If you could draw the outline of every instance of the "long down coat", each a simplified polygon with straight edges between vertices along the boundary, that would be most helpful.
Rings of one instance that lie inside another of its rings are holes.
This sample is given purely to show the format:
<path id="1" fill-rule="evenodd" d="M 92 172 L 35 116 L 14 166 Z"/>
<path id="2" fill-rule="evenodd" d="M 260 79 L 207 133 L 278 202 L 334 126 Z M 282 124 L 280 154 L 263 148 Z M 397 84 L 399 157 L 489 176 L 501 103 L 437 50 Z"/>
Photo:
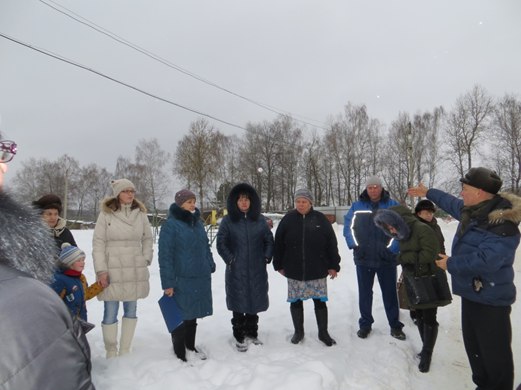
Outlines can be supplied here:
<path id="1" fill-rule="evenodd" d="M 255 189 L 248 184 L 242 183 L 237 185 L 231 190 L 227 200 L 228 215 L 223 218 L 217 236 L 217 251 L 226 264 L 225 282 L 226 288 L 226 301 L 228 310 L 236 312 L 254 314 L 267 310 L 269 305 L 268 291 L 269 287 L 266 266 L 271 260 L 273 251 L 273 236 L 265 218 L 260 214 L 261 209 L 260 200 Z M 245 213 L 240 211 L 237 204 L 237 200 L 242 193 L 248 194 L 250 199 L 250 209 Z"/>
<path id="2" fill-rule="evenodd" d="M 111 197 L 102 202 L 102 209 L 97 221 L 93 236 L 93 254 L 95 273 L 108 272 L 110 285 L 98 295 L 98 299 L 104 301 L 133 301 L 149 296 L 149 275 L 148 266 L 152 263 L 153 248 L 152 230 L 146 212 L 146 208 L 141 202 L 134 200 L 132 205 L 115 208 L 117 198 Z"/>
<path id="3" fill-rule="evenodd" d="M 170 206 L 168 220 L 162 225 L 159 238 L 159 249 L 158 254 L 162 289 L 174 288 L 174 297 L 183 314 L 183 320 L 189 320 L 208 316 L 213 314 L 211 283 L 211 275 L 215 270 L 215 266 L 206 232 L 200 219 L 200 213 L 198 209 L 193 214 L 174 203 Z"/>

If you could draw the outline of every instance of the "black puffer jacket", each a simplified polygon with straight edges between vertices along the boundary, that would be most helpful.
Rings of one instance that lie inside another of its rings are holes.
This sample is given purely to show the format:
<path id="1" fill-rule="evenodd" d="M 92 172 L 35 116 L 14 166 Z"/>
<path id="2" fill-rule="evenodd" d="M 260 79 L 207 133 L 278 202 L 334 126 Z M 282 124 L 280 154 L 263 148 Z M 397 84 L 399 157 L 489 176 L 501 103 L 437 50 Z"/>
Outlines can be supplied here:
<path id="1" fill-rule="evenodd" d="M 35 212 L 19 205 L 0 190 L 0 342 L 3 357 L 0 361 L 0 389 L 18 389 L 89 390 L 94 389 L 91 379 L 90 352 L 87 341 L 78 323 L 73 320 L 65 304 L 53 290 L 42 282 L 50 282 L 53 271 L 55 244 L 48 231 Z M 39 277 L 40 282 L 31 276 Z"/>
<path id="2" fill-rule="evenodd" d="M 308 214 L 303 215 L 294 209 L 285 215 L 279 224 L 276 232 L 275 239 L 274 266 L 275 270 L 284 270 L 286 277 L 300 281 L 320 279 L 326 277 L 329 269 L 340 270 L 340 257 L 338 251 L 336 235 L 328 219 L 320 212 L 316 211 L 312 208 Z"/>
<path id="3" fill-rule="evenodd" d="M 267 310 L 269 305 L 268 292 L 268 277 L 265 265 L 271 260 L 273 251 L 273 236 L 264 216 L 260 214 L 260 200 L 254 188 L 245 183 L 237 184 L 231 191 L 227 201 L 228 215 L 222 219 L 217 236 L 217 251 L 227 265 L 225 275 L 227 308 L 232 311 L 253 314 Z M 250 201 L 250 208 L 247 213 L 241 212 L 236 204 L 241 193 L 249 194 Z"/>

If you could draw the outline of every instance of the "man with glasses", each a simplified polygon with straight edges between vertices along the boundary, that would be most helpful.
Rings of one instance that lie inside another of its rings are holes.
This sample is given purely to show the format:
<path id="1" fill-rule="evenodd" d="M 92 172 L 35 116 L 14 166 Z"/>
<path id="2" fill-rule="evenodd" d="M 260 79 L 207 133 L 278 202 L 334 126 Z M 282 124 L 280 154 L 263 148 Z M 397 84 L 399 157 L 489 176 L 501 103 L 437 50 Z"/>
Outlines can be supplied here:
<path id="1" fill-rule="evenodd" d="M 344 234 L 348 247 L 353 250 L 353 255 L 357 273 L 360 314 L 358 336 L 363 339 L 367 338 L 371 331 L 374 320 L 372 313 L 373 291 L 374 278 L 377 276 L 381 289 L 383 302 L 390 329 L 391 336 L 404 341 L 406 337 L 402 330 L 404 325 L 399 320 L 399 309 L 396 289 L 397 275 L 397 269 L 396 254 L 398 250 L 398 245 L 396 241 L 389 238 L 374 224 L 373 219 L 376 212 L 380 209 L 386 209 L 399 203 L 391 199 L 389 193 L 383 188 L 381 180 L 378 176 L 372 176 L 367 179 L 366 188 L 362 193 L 357 201 L 352 204 L 344 219 Z"/>
<path id="2" fill-rule="evenodd" d="M 38 216 L 32 210 L 15 202 L 2 188 L 4 175 L 7 171 L 7 163 L 12 160 L 17 151 L 15 142 L 9 141 L 0 141 L 0 319 L 0 343 L 2 350 L 2 359 L 0 359 L 0 388 L 19 389 L 74 389 L 89 390 L 94 389 L 91 378 L 90 349 L 79 323 L 73 320 L 68 310 L 58 295 L 45 284 L 51 283 L 55 267 L 55 243 Z"/>
<path id="3" fill-rule="evenodd" d="M 436 189 L 428 189 L 422 184 L 408 190 L 409 195 L 415 197 L 426 197 L 455 218 L 460 221 L 452 245 L 451 255 L 440 254 L 440 260 L 436 261 L 437 265 L 451 274 L 453 293 L 461 296 L 462 332 L 465 348 L 472 371 L 472 378 L 478 389 L 512 389 L 514 376 L 513 356 L 511 347 L 512 331 L 510 319 L 511 307 L 515 300 L 516 294 L 513 265 L 516 250 L 521 239 L 518 225 L 521 220 L 521 197 L 504 192 L 498 193 L 502 185 L 502 180 L 495 172 L 482 167 L 470 169 L 460 181 L 462 184 L 461 199 Z"/>

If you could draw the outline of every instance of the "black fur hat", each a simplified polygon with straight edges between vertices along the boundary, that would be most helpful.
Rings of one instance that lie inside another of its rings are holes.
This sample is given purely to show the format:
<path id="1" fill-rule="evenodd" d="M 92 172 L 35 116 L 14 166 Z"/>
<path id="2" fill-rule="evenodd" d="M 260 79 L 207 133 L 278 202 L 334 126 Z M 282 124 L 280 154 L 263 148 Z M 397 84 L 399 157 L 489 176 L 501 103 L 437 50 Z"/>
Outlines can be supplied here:
<path id="1" fill-rule="evenodd" d="M 491 194 L 497 194 L 500 189 L 502 185 L 502 179 L 498 176 L 496 172 L 483 167 L 479 167 L 475 168 L 470 168 L 463 178 L 460 179 L 460 182 L 483 190 Z"/>
<path id="2" fill-rule="evenodd" d="M 427 210 L 433 212 L 433 213 L 436 212 L 436 208 L 433 202 L 429 200 L 425 199 L 423 200 L 421 200 L 416 204 L 415 209 L 415 214 L 417 214 L 422 211 L 425 210 Z"/>

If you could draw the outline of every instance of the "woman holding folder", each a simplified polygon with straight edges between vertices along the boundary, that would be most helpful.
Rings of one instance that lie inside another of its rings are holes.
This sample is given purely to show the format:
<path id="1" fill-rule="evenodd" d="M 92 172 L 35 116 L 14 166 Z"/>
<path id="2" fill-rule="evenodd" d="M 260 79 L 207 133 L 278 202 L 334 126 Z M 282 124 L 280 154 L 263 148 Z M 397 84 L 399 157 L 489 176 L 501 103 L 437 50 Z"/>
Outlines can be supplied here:
<path id="1" fill-rule="evenodd" d="M 175 202 L 170 206 L 168 220 L 162 225 L 159 240 L 159 249 L 158 254 L 162 287 L 166 296 L 174 298 L 182 313 L 183 323 L 171 332 L 174 352 L 180 360 L 186 361 L 186 349 L 199 354 L 200 358 L 205 359 L 204 355 L 195 349 L 195 342 L 197 319 L 212 315 L 211 273 L 215 272 L 215 265 L 210 248 L 207 236 L 200 218 L 200 212 L 195 206 L 196 198 L 194 193 L 184 188 L 175 194 Z"/>

